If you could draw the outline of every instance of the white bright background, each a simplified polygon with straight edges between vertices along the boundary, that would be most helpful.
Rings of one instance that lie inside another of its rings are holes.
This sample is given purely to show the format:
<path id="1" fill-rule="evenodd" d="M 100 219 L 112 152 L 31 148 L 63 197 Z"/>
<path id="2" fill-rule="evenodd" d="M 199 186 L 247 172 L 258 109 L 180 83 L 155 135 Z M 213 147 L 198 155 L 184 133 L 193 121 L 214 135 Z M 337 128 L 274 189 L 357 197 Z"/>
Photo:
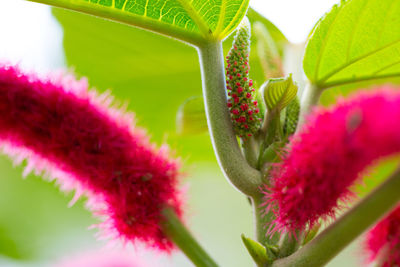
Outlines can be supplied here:
<path id="1" fill-rule="evenodd" d="M 0 62 L 5 60 L 11 63 L 18 63 L 24 67 L 40 72 L 45 72 L 55 68 L 63 67 L 64 62 L 62 44 L 62 30 L 56 21 L 52 18 L 49 7 L 21 0 L 0 0 Z M 279 28 L 292 43 L 301 43 L 305 41 L 310 31 L 319 18 L 332 7 L 331 6 L 340 0 L 251 0 L 251 6 L 270 20 Z M 335 266 L 345 266 L 341 263 L 348 264 L 344 258 L 336 260 Z"/>

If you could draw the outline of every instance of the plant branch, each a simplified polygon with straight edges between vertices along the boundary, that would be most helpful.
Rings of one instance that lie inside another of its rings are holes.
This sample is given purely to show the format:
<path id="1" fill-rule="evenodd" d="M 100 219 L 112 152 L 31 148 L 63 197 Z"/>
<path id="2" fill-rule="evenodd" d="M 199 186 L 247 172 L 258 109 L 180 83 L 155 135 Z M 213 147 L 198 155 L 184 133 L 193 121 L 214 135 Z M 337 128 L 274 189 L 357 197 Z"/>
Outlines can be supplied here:
<path id="1" fill-rule="evenodd" d="M 300 129 L 302 125 L 305 121 L 306 117 L 311 111 L 314 106 L 318 104 L 320 97 L 322 93 L 322 89 L 313 84 L 309 82 L 308 82 L 301 97 L 301 102 L 299 118 L 298 125 L 297 129 Z"/>
<path id="2" fill-rule="evenodd" d="M 165 218 L 162 227 L 163 233 L 171 239 L 174 243 L 191 261 L 195 266 L 202 267 L 216 267 L 218 266 L 202 247 L 198 243 L 182 223 L 175 213 L 171 208 L 167 208 L 162 211 Z"/>
<path id="3" fill-rule="evenodd" d="M 199 53 L 203 84 L 203 91 L 207 121 L 212 142 L 215 153 L 220 166 L 228 180 L 240 191 L 249 196 L 254 196 L 259 194 L 259 188 L 262 184 L 262 176 L 260 172 L 250 166 L 242 154 L 238 144 L 227 105 L 227 97 L 225 87 L 225 82 L 223 52 L 221 42 L 213 42 L 198 48 Z"/>
<path id="4" fill-rule="evenodd" d="M 28 0 L 28 1 L 40 3 L 75 11 L 91 15 L 126 24 L 144 29 L 158 33 L 168 37 L 172 37 L 185 42 L 196 46 L 201 45 L 206 41 L 205 37 L 194 32 L 189 31 L 183 28 L 180 28 L 167 23 L 152 19 L 119 9 L 83 1 L 63 0 Z"/>
<path id="5" fill-rule="evenodd" d="M 263 202 L 262 195 L 258 196 L 252 197 L 252 201 L 254 220 L 254 225 L 256 240 L 260 243 L 265 246 L 268 245 L 273 245 L 277 243 L 278 241 L 278 236 L 274 234 L 271 238 L 267 233 L 268 228 L 267 227 L 269 224 L 272 218 L 273 214 L 272 212 L 266 214 L 265 209 L 262 205 Z"/>
<path id="6" fill-rule="evenodd" d="M 275 267 L 287 267 L 291 266 L 302 267 L 313 267 L 322 266 L 328 262 L 334 257 L 351 242 L 391 210 L 400 200 L 400 168 L 396 172 L 381 185 L 331 225 L 315 238 L 298 251 L 290 256 L 276 261 L 272 266 Z"/>

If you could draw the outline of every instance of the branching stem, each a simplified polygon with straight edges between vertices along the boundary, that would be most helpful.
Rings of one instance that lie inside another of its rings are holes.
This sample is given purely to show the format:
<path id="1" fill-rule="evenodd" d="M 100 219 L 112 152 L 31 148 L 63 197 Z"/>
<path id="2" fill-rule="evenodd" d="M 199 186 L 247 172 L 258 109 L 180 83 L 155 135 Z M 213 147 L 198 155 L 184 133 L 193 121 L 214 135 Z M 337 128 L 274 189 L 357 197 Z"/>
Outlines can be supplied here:
<path id="1" fill-rule="evenodd" d="M 295 253 L 288 257 L 275 261 L 272 267 L 287 267 L 291 266 L 302 267 L 313 267 L 322 266 L 328 262 L 334 257 L 351 242 L 375 223 L 395 206 L 400 200 L 400 169 L 393 174 L 382 184 L 345 214 L 322 232 L 317 237 Z"/>
<path id="2" fill-rule="evenodd" d="M 302 125 L 305 121 L 306 117 L 311 111 L 314 106 L 318 104 L 322 91 L 323 90 L 309 82 L 308 82 L 301 97 L 301 107 L 299 117 L 298 128 L 296 129 L 300 129 Z"/>
<path id="3" fill-rule="evenodd" d="M 249 165 L 241 152 L 233 127 L 227 104 L 227 97 L 225 87 L 225 81 L 222 42 L 213 42 L 198 48 L 199 53 L 203 84 L 203 93 L 208 125 L 212 143 L 218 162 L 228 180 L 240 191 L 248 196 L 254 196 L 259 195 L 259 188 L 262 184 L 262 176 L 260 172 Z"/>

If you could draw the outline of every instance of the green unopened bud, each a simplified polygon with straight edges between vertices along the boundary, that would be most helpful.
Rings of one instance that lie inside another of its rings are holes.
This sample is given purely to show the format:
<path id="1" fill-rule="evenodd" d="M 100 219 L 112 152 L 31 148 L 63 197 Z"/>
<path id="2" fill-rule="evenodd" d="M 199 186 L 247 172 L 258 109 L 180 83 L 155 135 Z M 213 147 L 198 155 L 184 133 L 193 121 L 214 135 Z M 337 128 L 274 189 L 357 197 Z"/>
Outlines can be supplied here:
<path id="1" fill-rule="evenodd" d="M 282 60 L 277 47 L 267 28 L 260 22 L 256 22 L 254 25 L 254 31 L 257 41 L 257 48 L 258 58 L 259 58 L 266 78 L 274 78 L 283 76 L 283 67 Z"/>
<path id="2" fill-rule="evenodd" d="M 273 111 L 278 113 L 284 109 L 297 95 L 298 86 L 293 82 L 291 73 L 288 77 L 284 78 L 271 79 L 264 84 L 261 88 L 261 91 L 263 95 L 263 98 L 267 107 L 269 112 Z"/>
<path id="3" fill-rule="evenodd" d="M 286 108 L 286 109 L 283 126 L 283 132 L 285 136 L 289 136 L 295 133 L 295 132 L 297 128 L 300 110 L 300 103 L 298 97 L 296 96 L 290 103 Z"/>

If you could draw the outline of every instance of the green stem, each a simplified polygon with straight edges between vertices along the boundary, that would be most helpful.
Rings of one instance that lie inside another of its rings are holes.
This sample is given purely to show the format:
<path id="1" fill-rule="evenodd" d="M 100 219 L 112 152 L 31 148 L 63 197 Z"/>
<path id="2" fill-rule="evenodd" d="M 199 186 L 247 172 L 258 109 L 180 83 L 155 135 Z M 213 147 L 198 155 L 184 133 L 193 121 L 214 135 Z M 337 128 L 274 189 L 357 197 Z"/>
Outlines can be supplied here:
<path id="1" fill-rule="evenodd" d="M 301 107 L 299 116 L 299 120 L 297 129 L 300 129 L 302 125 L 305 121 L 306 116 L 310 113 L 313 107 L 318 104 L 320 97 L 322 93 L 322 89 L 308 82 L 301 97 Z"/>
<path id="2" fill-rule="evenodd" d="M 174 243 L 191 261 L 195 266 L 202 267 L 216 267 L 218 266 L 213 260 L 206 252 L 197 242 L 187 229 L 182 223 L 175 213 L 172 208 L 167 208 L 163 210 L 163 214 L 165 218 L 165 220 L 162 226 L 163 233 L 171 239 Z"/>
<path id="3" fill-rule="evenodd" d="M 281 259 L 274 262 L 273 267 L 287 267 L 291 266 L 302 267 L 313 267 L 322 266 L 328 262 L 334 257 L 351 242 L 380 219 L 396 205 L 400 200 L 400 168 L 389 178 L 382 184 L 345 214 L 297 252 L 286 258 Z"/>
<path id="4" fill-rule="evenodd" d="M 206 45 L 198 47 L 202 72 L 203 90 L 207 120 L 213 147 L 220 166 L 228 180 L 241 192 L 249 196 L 259 195 L 259 186 L 262 185 L 262 178 L 261 173 L 249 165 L 243 156 L 238 144 L 227 105 L 227 97 L 225 87 L 225 81 L 222 42 L 211 42 Z"/>
<path id="5" fill-rule="evenodd" d="M 265 116 L 264 122 L 262 128 L 262 136 L 261 136 L 263 140 L 259 149 L 259 156 L 257 164 L 257 168 L 260 169 L 265 162 L 264 160 L 265 160 L 264 154 L 266 149 L 274 142 L 278 132 L 280 129 L 280 120 L 279 113 L 271 111 L 268 111 Z"/>
<path id="6" fill-rule="evenodd" d="M 278 237 L 279 236 L 275 235 L 271 238 L 267 233 L 269 223 L 271 220 L 271 216 L 273 216 L 273 212 L 265 214 L 265 207 L 262 206 L 263 202 L 262 196 L 261 194 L 258 196 L 252 197 L 252 201 L 254 220 L 254 224 L 256 240 L 260 243 L 265 246 L 266 244 L 275 245 L 278 241 Z"/>
<path id="7" fill-rule="evenodd" d="M 151 31 L 183 41 L 193 45 L 202 45 L 206 41 L 205 37 L 199 34 L 189 31 L 186 29 L 174 26 L 168 23 L 162 22 L 156 19 L 153 19 L 116 8 L 106 6 L 85 1 L 63 0 L 28 0 L 28 1 L 40 3 L 71 10 L 103 18 L 141 28 Z"/>
<path id="8" fill-rule="evenodd" d="M 257 150 L 257 144 L 255 139 L 253 138 L 255 137 L 252 137 L 242 140 L 242 147 L 244 155 L 249 165 L 256 169 L 257 166 L 257 157 L 258 159 Z"/>

